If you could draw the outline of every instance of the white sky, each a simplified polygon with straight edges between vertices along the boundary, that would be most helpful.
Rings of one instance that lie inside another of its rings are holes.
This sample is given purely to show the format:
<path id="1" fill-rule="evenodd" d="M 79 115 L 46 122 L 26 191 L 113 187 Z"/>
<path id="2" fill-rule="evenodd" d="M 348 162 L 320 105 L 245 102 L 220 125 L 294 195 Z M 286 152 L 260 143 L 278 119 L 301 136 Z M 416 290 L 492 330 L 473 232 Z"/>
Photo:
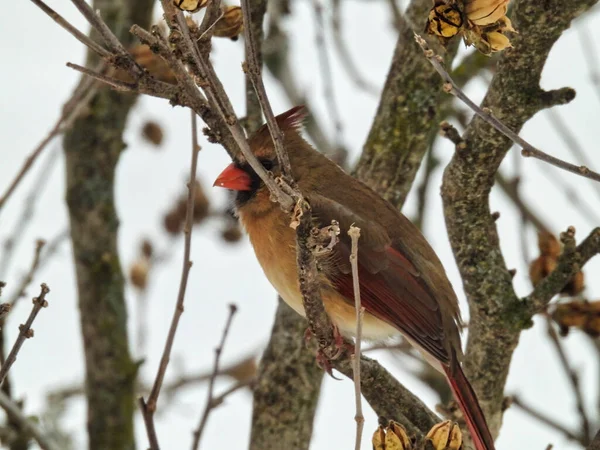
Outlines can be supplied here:
<path id="1" fill-rule="evenodd" d="M 189 113 L 157 99 L 141 98 L 131 115 L 125 138 L 129 146 L 120 159 L 116 180 L 117 209 L 121 222 L 119 242 L 124 269 L 134 260 L 141 237 L 150 236 L 160 249 L 171 248 L 173 257 L 152 278 L 149 319 L 151 334 L 141 377 L 149 381 L 155 374 L 175 301 L 179 281 L 183 243 L 181 239 L 170 241 L 161 229 L 162 215 L 183 189 L 188 170 L 190 146 Z M 231 301 L 239 307 L 223 357 L 224 365 L 262 346 L 268 339 L 276 304 L 274 291 L 265 279 L 247 242 L 232 247 L 221 243 L 218 223 L 212 221 L 194 231 L 192 257 L 194 262 L 184 311 L 167 377 L 209 369 Z M 2 192 L 33 148 L 51 128 L 78 77 L 64 65 L 68 61 L 82 63 L 85 52 L 81 45 L 28 1 L 11 2 L 11 14 L 0 15 L 0 47 L 4 59 L 1 88 L 0 129 L 3 143 L 0 155 L 0 188 Z M 17 394 L 25 398 L 27 414 L 35 414 L 43 407 L 46 390 L 83 379 L 83 363 L 74 275 L 69 245 L 65 243 L 51 262 L 37 274 L 27 296 L 36 294 L 41 281 L 51 286 L 50 307 L 42 312 L 34 325 L 36 338 L 26 343 L 11 373 Z M 566 378 L 545 335 L 544 326 L 537 326 L 523 333 L 511 369 L 505 393 L 518 393 L 526 402 L 574 429 L 578 424 L 574 401 Z M 62 155 L 47 174 L 39 170 L 53 151 L 50 146 L 0 215 L 0 241 L 12 231 L 31 186 L 41 177 L 49 178 L 44 191 L 37 194 L 35 216 L 23 235 L 10 271 L 0 275 L 8 284 L 4 299 L 8 298 L 32 259 L 35 237 L 50 239 L 66 228 L 68 220 L 64 202 L 64 172 Z M 586 150 L 598 171 L 600 162 L 594 155 L 598 139 L 598 97 L 590 80 L 577 32 L 568 30 L 552 51 L 541 84 L 547 89 L 571 86 L 577 90 L 577 99 L 558 110 Z M 345 39 L 364 76 L 377 85 L 383 84 L 396 40 L 385 2 L 346 1 L 344 5 Z M 523 160 L 523 198 L 558 232 L 573 224 L 582 238 L 596 225 L 579 214 L 554 180 L 558 177 L 591 206 L 599 201 L 589 182 L 532 160 Z M 311 447 L 317 450 L 336 448 L 354 448 L 354 402 L 352 382 L 325 379 Z M 287 22 L 298 79 L 314 107 L 325 118 L 323 84 L 314 45 L 313 17 L 310 2 L 295 1 L 293 19 Z M 367 135 L 378 100 L 356 89 L 344 72 L 332 50 L 334 89 L 344 128 L 344 141 L 355 160 Z M 249 436 L 251 405 L 249 393 L 238 393 L 211 414 L 201 447 L 220 450 L 225 435 L 230 448 L 246 448 Z M 183 390 L 173 405 L 157 417 L 158 435 L 164 448 L 188 448 L 206 398 L 205 387 Z M 497 449 L 542 449 L 552 442 L 556 449 L 574 450 L 580 447 L 513 408 L 506 413 Z M 507 266 L 518 268 L 515 285 L 519 295 L 526 295 L 530 289 L 518 239 L 518 218 L 511 203 L 495 190 L 492 195 L 492 209 L 502 212 L 498 225 Z M 563 340 L 574 367 L 580 372 L 589 415 L 598 423 L 598 359 L 589 340 L 576 331 Z M 441 168 L 435 172 L 434 187 L 430 190 L 426 234 L 444 263 L 460 296 L 465 298 L 444 229 L 439 192 Z M 238 113 L 243 114 L 242 44 L 222 40 L 215 45 L 214 61 Z M 529 122 L 521 134 L 533 144 L 558 157 L 574 160 L 542 113 Z M 215 205 L 225 203 L 225 191 L 208 188 L 229 159 L 221 148 L 204 142 L 198 172 Z M 433 408 L 436 396 L 384 354 L 376 356 L 404 383 Z M 85 447 L 85 407 L 83 401 L 72 401 L 64 425 L 76 436 L 76 449 Z M 149 118 L 158 120 L 165 126 L 166 140 L 162 151 L 153 150 L 139 138 L 140 125 Z M 598 298 L 600 259 L 586 265 L 588 299 Z M 11 343 L 31 306 L 26 299 L 11 314 L 7 334 Z M 54 1 L 48 3 L 84 32 L 88 29 L 70 2 Z M 290 108 L 277 86 L 267 76 L 267 86 L 276 112 Z M 376 425 L 376 415 L 366 406 L 364 449 L 370 448 L 370 436 Z M 132 337 L 136 322 L 134 291 L 128 290 L 129 320 Z M 468 88 L 475 101 L 481 100 L 485 86 L 479 79 Z M 453 151 L 445 142 L 439 145 L 436 154 L 446 165 Z M 137 420 L 138 449 L 147 445 L 142 422 Z M 600 17 L 596 14 L 582 21 L 590 31 L 600 24 Z M 502 170 L 511 173 L 514 158 L 510 154 Z M 405 212 L 414 212 L 414 195 L 410 196 Z M 535 254 L 535 235 L 530 233 L 530 254 Z M 229 386 L 228 382 L 218 381 L 217 393 Z"/>

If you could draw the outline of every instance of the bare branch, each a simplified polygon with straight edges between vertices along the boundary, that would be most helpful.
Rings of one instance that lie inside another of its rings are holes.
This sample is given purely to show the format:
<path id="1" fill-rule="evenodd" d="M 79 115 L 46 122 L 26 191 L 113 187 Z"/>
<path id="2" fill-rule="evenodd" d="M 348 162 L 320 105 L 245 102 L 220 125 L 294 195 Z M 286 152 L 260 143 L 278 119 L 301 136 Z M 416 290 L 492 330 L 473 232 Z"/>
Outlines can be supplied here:
<path id="1" fill-rule="evenodd" d="M 47 307 L 49 303 L 45 300 L 45 296 L 51 291 L 44 282 L 41 286 L 41 291 L 39 296 L 33 298 L 33 308 L 25 324 L 21 324 L 19 327 L 20 332 L 19 335 L 0 370 L 0 386 L 2 385 L 11 367 L 16 360 L 17 355 L 26 339 L 33 337 L 34 333 L 31 327 L 36 317 L 42 308 Z"/>
<path id="2" fill-rule="evenodd" d="M 564 427 L 563 425 L 557 422 L 553 419 L 534 409 L 527 405 L 517 396 L 513 396 L 511 399 L 511 404 L 516 406 L 524 412 L 539 421 L 560 432 L 564 435 L 569 439 L 583 444 L 582 437 Z"/>
<path id="3" fill-rule="evenodd" d="M 95 94 L 98 88 L 97 84 L 90 80 L 88 81 L 82 80 L 79 87 L 80 89 L 76 90 L 71 98 L 66 103 L 61 115 L 45 138 L 37 146 L 28 157 L 10 185 L 0 199 L 0 212 L 8 199 L 33 165 L 42 152 L 53 139 L 55 137 L 68 129 Z"/>
<path id="4" fill-rule="evenodd" d="M 351 226 L 347 233 L 351 238 L 351 252 L 350 259 L 352 271 L 354 296 L 355 297 L 356 323 L 355 350 L 352 356 L 353 370 L 353 375 L 355 387 L 355 393 L 356 413 L 355 417 L 356 423 L 356 431 L 355 450 L 360 450 L 364 423 L 364 418 L 362 410 L 362 403 L 360 377 L 360 366 L 362 330 L 362 325 L 364 309 L 361 305 L 360 288 L 358 269 L 358 240 L 360 237 L 360 227 Z"/>
<path id="5" fill-rule="evenodd" d="M 170 360 L 170 356 L 180 318 L 183 313 L 185 296 L 189 274 L 192 264 L 190 257 L 193 222 L 194 204 L 198 155 L 200 150 L 197 138 L 196 112 L 191 111 L 192 129 L 192 148 L 189 180 L 187 184 L 188 192 L 185 223 L 184 228 L 184 246 L 183 265 L 177 299 L 168 334 L 159 366 L 152 389 L 147 402 L 140 398 L 140 403 L 152 450 L 159 449 L 152 417 L 156 409 L 158 399 L 168 365 Z"/>
<path id="6" fill-rule="evenodd" d="M 366 81 L 359 71 L 358 68 L 352 58 L 344 39 L 342 35 L 341 16 L 341 0 L 334 0 L 331 5 L 332 11 L 332 16 L 331 21 L 333 32 L 333 39 L 341 61 L 351 79 L 358 88 L 372 95 L 377 95 L 379 91 L 377 87 Z M 391 2 L 395 7 L 395 0 Z M 400 19 L 399 19 L 394 21 L 399 23 Z M 393 8 L 391 12 L 395 12 Z"/>
<path id="7" fill-rule="evenodd" d="M 262 77 L 262 70 L 257 55 L 257 48 L 251 27 L 244 27 L 245 44 L 247 59 L 245 70 L 255 88 L 256 93 L 267 122 L 268 128 L 272 138 L 279 163 L 285 180 L 293 185 L 292 173 L 288 156 L 283 146 L 283 135 L 276 122 L 274 114 L 270 104 L 268 98 Z M 245 23 L 250 23 L 250 7 L 249 0 L 242 0 L 241 3 Z"/>
<path id="8" fill-rule="evenodd" d="M 600 228 L 594 229 L 584 240 L 580 245 L 575 246 L 575 230 L 571 226 L 567 232 L 561 234 L 561 239 L 564 245 L 563 252 L 559 258 L 556 267 L 546 278 L 541 281 L 527 297 L 523 299 L 525 308 L 527 314 L 533 314 L 542 310 L 554 296 L 558 294 L 573 276 L 577 272 L 594 256 L 600 253 Z"/>
<path id="9" fill-rule="evenodd" d="M 110 52 L 95 42 L 86 35 L 82 33 L 61 16 L 52 9 L 41 0 L 30 0 L 36 5 L 58 24 L 66 30 L 78 40 L 100 56 L 104 58 L 110 57 Z"/>
<path id="10" fill-rule="evenodd" d="M 208 398 L 197 429 L 194 431 L 193 436 L 192 450 L 197 450 L 209 415 L 212 409 L 221 404 L 225 396 L 228 395 L 228 391 L 223 395 L 216 397 L 214 395 L 214 386 L 216 378 L 219 372 L 219 368 L 220 360 L 224 345 L 230 329 L 233 318 L 237 310 L 237 306 L 233 304 L 229 305 L 230 310 L 222 335 L 219 345 L 215 350 L 215 356 L 212 374 L 209 379 L 208 394 Z M 247 384 L 238 384 L 232 388 L 234 391 Z"/>
<path id="11" fill-rule="evenodd" d="M 521 155 L 525 157 L 533 157 L 570 172 L 600 182 L 600 173 L 595 172 L 584 166 L 578 166 L 559 159 L 548 154 L 534 147 L 514 132 L 507 126 L 493 115 L 491 110 L 479 108 L 457 85 L 443 66 L 441 57 L 435 54 L 429 47 L 424 39 L 419 35 L 415 33 L 415 40 L 421 47 L 428 60 L 440 75 L 444 81 L 444 91 L 455 96 L 465 103 L 476 115 L 517 144 L 522 147 Z M 559 91 L 555 91 L 557 98 L 556 103 L 565 103 L 571 100 L 574 96 L 574 91 L 569 88 Z"/>
<path id="12" fill-rule="evenodd" d="M 565 352 L 561 344 L 558 336 L 552 324 L 552 319 L 548 316 L 546 316 L 547 331 L 551 341 L 559 357 L 559 360 L 568 378 L 574 395 L 581 424 L 581 442 L 584 446 L 590 443 L 591 432 L 590 421 L 585 410 L 585 406 L 583 400 L 582 387 L 581 389 L 579 376 L 575 370 L 570 365 Z"/>
<path id="13" fill-rule="evenodd" d="M 20 407 L 12 400 L 4 392 L 0 391 L 0 407 L 2 407 L 10 418 L 15 421 L 28 433 L 33 437 L 42 450 L 58 450 L 58 447 L 54 445 L 47 436 L 44 435 L 43 432 L 34 421 L 24 415 Z"/>

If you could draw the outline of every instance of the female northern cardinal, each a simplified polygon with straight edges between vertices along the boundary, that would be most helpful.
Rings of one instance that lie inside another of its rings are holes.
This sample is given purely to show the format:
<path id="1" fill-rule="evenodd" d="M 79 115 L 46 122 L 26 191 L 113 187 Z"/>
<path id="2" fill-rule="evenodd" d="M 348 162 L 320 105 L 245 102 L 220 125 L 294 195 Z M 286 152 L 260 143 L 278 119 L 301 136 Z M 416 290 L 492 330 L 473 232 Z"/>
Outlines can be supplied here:
<path id="1" fill-rule="evenodd" d="M 312 208 L 315 226 L 324 227 L 337 220 L 342 231 L 340 238 L 333 251 L 319 261 L 324 307 L 342 335 L 350 336 L 355 333 L 356 326 L 352 275 L 349 261 L 350 240 L 346 233 L 352 223 L 361 229 L 358 252 L 359 276 L 362 303 L 364 307 L 363 336 L 368 339 L 381 339 L 401 333 L 422 352 L 429 363 L 446 375 L 453 393 L 463 412 L 477 450 L 494 450 L 494 443 L 476 396 L 460 365 L 462 354 L 458 325 L 461 321 L 457 298 L 437 256 L 418 229 L 401 213 L 366 185 L 343 172 L 341 168 L 311 147 L 301 136 L 299 130 L 304 116 L 303 107 L 296 107 L 276 117 L 284 136 L 284 144 L 290 159 L 293 176 Z M 300 314 L 304 315 L 296 264 L 295 232 L 290 226 L 290 216 L 271 200 L 269 191 L 242 156 L 220 173 L 214 185 L 237 191 L 236 206 L 239 217 L 248 234 L 258 259 L 267 277 L 283 299 Z M 277 176 L 280 172 L 272 141 L 267 127 L 263 126 L 248 140 L 251 150 L 265 168 Z"/>

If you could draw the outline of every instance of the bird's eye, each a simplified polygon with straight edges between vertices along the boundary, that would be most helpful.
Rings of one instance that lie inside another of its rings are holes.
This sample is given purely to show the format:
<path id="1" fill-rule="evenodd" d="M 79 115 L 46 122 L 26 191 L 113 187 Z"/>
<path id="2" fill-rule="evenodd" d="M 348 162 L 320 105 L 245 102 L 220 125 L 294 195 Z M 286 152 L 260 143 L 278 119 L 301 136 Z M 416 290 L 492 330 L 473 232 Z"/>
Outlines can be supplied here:
<path id="1" fill-rule="evenodd" d="M 269 160 L 262 160 L 260 161 L 262 165 L 265 170 L 271 170 L 273 167 L 273 161 Z"/>

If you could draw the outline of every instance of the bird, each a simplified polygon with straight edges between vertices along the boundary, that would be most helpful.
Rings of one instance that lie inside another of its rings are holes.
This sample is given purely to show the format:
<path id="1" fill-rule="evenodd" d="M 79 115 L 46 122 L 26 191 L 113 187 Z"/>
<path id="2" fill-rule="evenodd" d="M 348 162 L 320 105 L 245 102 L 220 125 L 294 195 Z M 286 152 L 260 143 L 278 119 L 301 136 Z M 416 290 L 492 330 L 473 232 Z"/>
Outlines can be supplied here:
<path id="1" fill-rule="evenodd" d="M 460 332 L 462 322 L 457 297 L 438 257 L 418 228 L 396 208 L 364 183 L 346 173 L 335 163 L 312 147 L 302 136 L 302 123 L 306 114 L 303 106 L 297 106 L 275 117 L 283 136 L 283 143 L 289 158 L 293 178 L 311 207 L 313 226 L 320 228 L 330 225 L 334 219 L 342 231 L 332 251 L 317 258 L 320 292 L 324 307 L 338 333 L 345 337 L 353 337 L 356 329 L 353 281 L 350 262 L 351 239 L 344 231 L 354 225 L 361 229 L 358 244 L 358 268 L 361 303 L 364 308 L 362 337 L 371 340 L 382 340 L 401 334 L 424 355 L 427 362 L 445 375 L 456 400 L 461 409 L 477 450 L 494 450 L 494 441 L 475 393 L 461 367 L 463 357 Z M 235 211 L 247 234 L 266 277 L 286 303 L 298 313 L 305 316 L 296 263 L 296 233 L 290 226 L 290 215 L 271 199 L 269 190 L 244 157 L 240 154 L 215 180 L 214 185 L 235 191 Z M 249 148 L 264 168 L 276 177 L 282 174 L 268 126 L 264 125 L 248 138 Z"/>

